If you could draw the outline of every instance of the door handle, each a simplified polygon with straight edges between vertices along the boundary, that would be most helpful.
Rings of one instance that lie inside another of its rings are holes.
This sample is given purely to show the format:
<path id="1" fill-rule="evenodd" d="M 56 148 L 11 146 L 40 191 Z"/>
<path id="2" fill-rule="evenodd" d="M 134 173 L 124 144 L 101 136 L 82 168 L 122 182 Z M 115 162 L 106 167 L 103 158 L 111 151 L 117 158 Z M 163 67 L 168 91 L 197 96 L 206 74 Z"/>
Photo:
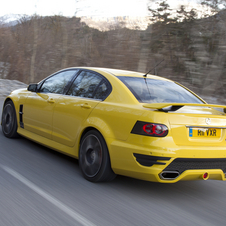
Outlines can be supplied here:
<path id="1" fill-rule="evenodd" d="M 92 107 L 87 103 L 83 103 L 85 104 L 81 104 L 82 109 L 83 108 L 90 109 Z"/>
<path id="2" fill-rule="evenodd" d="M 46 101 L 49 103 L 55 103 L 55 100 L 52 98 L 51 98 Z"/>

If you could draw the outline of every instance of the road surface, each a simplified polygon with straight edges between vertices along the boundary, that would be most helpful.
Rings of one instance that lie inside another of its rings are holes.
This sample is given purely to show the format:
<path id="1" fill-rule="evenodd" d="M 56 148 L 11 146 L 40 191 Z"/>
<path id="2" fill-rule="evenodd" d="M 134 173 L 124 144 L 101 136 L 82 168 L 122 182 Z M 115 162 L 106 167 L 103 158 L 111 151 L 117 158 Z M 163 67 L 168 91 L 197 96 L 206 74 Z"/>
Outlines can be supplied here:
<path id="1" fill-rule="evenodd" d="M 0 128 L 0 226 L 78 226 L 82 225 L 103 226 L 142 226 L 175 225 L 182 226 L 201 225 L 205 226 L 214 225 L 226 226 L 226 182 L 218 181 L 201 181 L 179 182 L 175 184 L 162 184 L 147 182 L 125 177 L 119 176 L 113 181 L 109 183 L 92 183 L 85 180 L 81 175 L 78 165 L 78 161 L 63 155 L 23 138 L 15 139 L 8 139 L 4 137 Z M 2 109 L 3 99 L 0 99 L 0 111 Z"/>

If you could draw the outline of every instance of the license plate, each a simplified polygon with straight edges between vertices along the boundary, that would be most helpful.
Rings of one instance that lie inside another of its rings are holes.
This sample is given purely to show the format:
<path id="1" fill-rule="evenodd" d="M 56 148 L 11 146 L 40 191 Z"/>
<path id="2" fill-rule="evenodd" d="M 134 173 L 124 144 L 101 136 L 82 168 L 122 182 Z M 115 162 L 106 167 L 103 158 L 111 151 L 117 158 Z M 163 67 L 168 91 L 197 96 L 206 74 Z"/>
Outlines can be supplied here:
<path id="1" fill-rule="evenodd" d="M 221 135 L 221 129 L 213 128 L 189 128 L 189 137 L 202 137 L 215 138 L 219 138 Z"/>

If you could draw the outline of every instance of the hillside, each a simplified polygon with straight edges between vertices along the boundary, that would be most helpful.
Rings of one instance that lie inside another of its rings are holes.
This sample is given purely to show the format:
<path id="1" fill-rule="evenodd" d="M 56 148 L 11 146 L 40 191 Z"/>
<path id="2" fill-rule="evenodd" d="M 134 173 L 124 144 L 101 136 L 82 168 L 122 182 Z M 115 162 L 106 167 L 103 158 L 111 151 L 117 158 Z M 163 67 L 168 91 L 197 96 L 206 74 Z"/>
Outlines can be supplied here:
<path id="1" fill-rule="evenodd" d="M 115 68 L 146 72 L 152 69 L 152 73 L 178 81 L 196 92 L 202 96 L 210 96 L 222 99 L 223 103 L 226 96 L 225 90 L 226 84 L 226 77 L 225 73 L 226 61 L 226 12 L 222 11 L 214 16 L 203 19 L 196 19 L 184 20 L 183 22 L 163 23 L 158 22 L 151 25 L 145 30 L 132 30 L 124 27 L 123 24 L 117 24 L 108 31 L 101 31 L 89 27 L 78 18 L 66 18 L 61 16 L 41 17 L 35 16 L 27 18 L 21 18 L 17 25 L 8 27 L 4 26 L 0 26 L 0 78 L 7 79 L 15 79 L 27 84 L 32 82 L 36 82 L 56 71 L 63 68 L 75 66 L 90 66 Z M 155 69 L 154 66 L 161 62 Z"/>

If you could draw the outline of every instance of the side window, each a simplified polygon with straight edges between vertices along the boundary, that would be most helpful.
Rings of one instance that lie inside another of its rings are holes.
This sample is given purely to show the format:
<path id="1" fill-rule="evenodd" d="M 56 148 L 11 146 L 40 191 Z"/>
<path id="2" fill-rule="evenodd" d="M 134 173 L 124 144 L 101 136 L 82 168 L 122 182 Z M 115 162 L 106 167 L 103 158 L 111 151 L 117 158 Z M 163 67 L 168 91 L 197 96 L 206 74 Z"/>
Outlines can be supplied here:
<path id="1" fill-rule="evenodd" d="M 52 76 L 49 78 L 45 80 L 40 89 L 39 92 L 50 93 L 52 93 L 63 94 L 65 87 L 75 74 L 78 70 L 66 70 L 68 71 L 64 71 Z"/>
<path id="2" fill-rule="evenodd" d="M 73 83 L 68 93 L 68 95 L 75 96 L 92 98 L 100 99 L 98 98 L 97 97 L 97 92 L 100 88 L 99 94 L 101 91 L 100 87 L 99 85 L 103 79 L 102 76 L 96 74 L 91 72 L 84 71 L 80 73 Z"/>
<path id="3" fill-rule="evenodd" d="M 97 99 L 101 99 L 105 98 L 107 94 L 109 91 L 109 87 L 107 83 L 107 82 L 104 81 L 98 88 L 95 93 L 94 98 Z"/>

